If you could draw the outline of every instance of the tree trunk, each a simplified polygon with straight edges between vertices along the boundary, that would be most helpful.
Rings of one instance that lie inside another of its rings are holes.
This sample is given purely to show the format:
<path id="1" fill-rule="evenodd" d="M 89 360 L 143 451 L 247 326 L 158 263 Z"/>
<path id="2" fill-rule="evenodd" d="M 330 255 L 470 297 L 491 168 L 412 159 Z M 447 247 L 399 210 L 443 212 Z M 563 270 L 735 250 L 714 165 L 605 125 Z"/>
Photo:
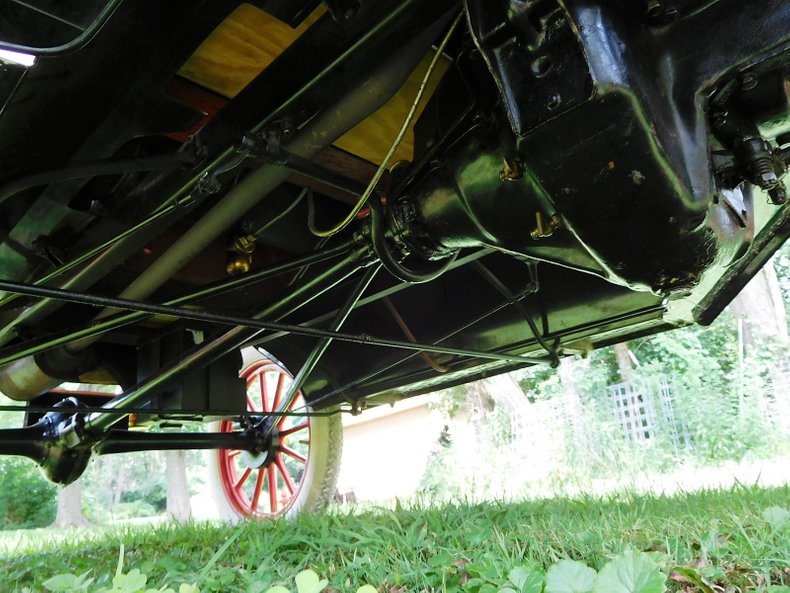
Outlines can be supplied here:
<path id="1" fill-rule="evenodd" d="M 82 484 L 80 479 L 59 490 L 57 500 L 57 512 L 54 526 L 59 528 L 72 527 L 84 527 L 90 525 L 84 517 L 82 513 Z"/>
<path id="2" fill-rule="evenodd" d="M 557 370 L 558 376 L 567 398 L 566 417 L 566 422 L 570 427 L 577 446 L 585 447 L 589 446 L 587 435 L 582 417 L 582 398 L 576 380 L 575 373 L 577 362 L 573 357 L 570 356 L 560 359 L 560 364 Z"/>
<path id="3" fill-rule="evenodd" d="M 117 475 L 116 473 L 115 487 L 111 503 L 111 508 L 113 509 L 120 503 L 124 491 L 125 481 L 126 466 L 122 459 L 115 458 L 119 461 Z"/>
<path id="4" fill-rule="evenodd" d="M 557 370 L 558 376 L 565 392 L 575 400 L 579 400 L 579 395 L 575 377 L 575 360 L 571 357 L 567 357 L 560 360 L 560 364 Z"/>
<path id="5" fill-rule="evenodd" d="M 628 342 L 614 344 L 613 348 L 621 379 L 622 382 L 627 383 L 633 381 L 633 371 L 634 369 L 628 344 Z"/>
<path id="6" fill-rule="evenodd" d="M 774 266 L 769 262 L 742 290 L 735 298 L 730 307 L 736 318 L 743 320 L 743 340 L 747 352 L 753 352 L 755 348 L 759 348 L 762 341 L 766 339 L 774 340 L 779 344 L 786 344 L 788 340 L 788 330 L 786 312 L 780 287 Z"/>
<path id="7" fill-rule="evenodd" d="M 191 508 L 186 471 L 185 454 L 183 450 L 165 451 L 167 486 L 167 513 L 169 517 L 177 521 L 188 521 L 191 516 Z"/>
<path id="8" fill-rule="evenodd" d="M 745 409 L 746 388 L 751 384 L 747 376 L 750 366 L 749 359 L 762 350 L 774 356 L 774 369 L 777 373 L 773 378 L 774 383 L 780 385 L 786 381 L 787 371 L 790 366 L 790 357 L 787 346 L 790 341 L 788 337 L 787 317 L 783 297 L 773 262 L 768 262 L 741 291 L 731 303 L 730 308 L 737 320 L 738 334 L 738 397 L 739 413 Z"/>
<path id="9" fill-rule="evenodd" d="M 466 384 L 465 386 L 470 413 L 470 417 L 473 422 L 485 418 L 495 407 L 495 403 L 493 397 L 489 394 L 484 380 L 479 380 Z"/>

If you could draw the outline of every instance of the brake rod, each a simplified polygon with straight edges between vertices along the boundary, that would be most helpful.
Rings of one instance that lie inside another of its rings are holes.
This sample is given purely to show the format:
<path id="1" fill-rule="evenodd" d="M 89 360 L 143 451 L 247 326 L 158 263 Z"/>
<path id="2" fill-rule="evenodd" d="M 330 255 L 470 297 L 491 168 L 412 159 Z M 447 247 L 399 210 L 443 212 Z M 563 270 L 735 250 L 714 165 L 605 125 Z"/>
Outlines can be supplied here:
<path id="1" fill-rule="evenodd" d="M 146 416 L 161 416 L 168 419 L 180 419 L 186 422 L 191 422 L 185 416 L 206 416 L 206 409 L 191 409 L 187 408 L 181 409 L 125 407 L 117 407 L 109 409 L 98 406 L 86 406 L 79 407 L 79 413 L 83 414 L 98 413 L 114 414 L 119 416 L 134 414 Z M 29 414 L 44 414 L 63 410 L 56 405 L 0 405 L 0 412 L 22 413 Z M 343 409 L 329 412 L 311 411 L 300 412 L 291 410 L 282 412 L 267 412 L 267 416 L 290 417 L 326 417 L 333 416 L 339 413 L 353 413 L 350 409 Z M 261 416 L 261 412 L 247 411 L 240 411 L 226 414 L 228 417 L 239 418 L 252 418 Z M 76 391 L 74 392 L 65 392 L 61 395 L 79 397 L 82 392 Z M 3 429 L 0 429 L 0 441 L 2 439 Z M 112 393 L 107 395 L 112 398 Z"/>
<path id="2" fill-rule="evenodd" d="M 0 281 L 0 290 L 36 297 L 54 299 L 100 307 L 106 307 L 139 313 L 165 316 L 246 328 L 279 332 L 317 338 L 326 338 L 352 343 L 459 356 L 519 363 L 538 364 L 546 361 L 542 358 L 535 358 L 448 347 L 375 337 L 365 334 L 357 335 L 253 318 L 235 316 L 118 298 L 99 296 L 78 292 L 8 281 Z"/>
<path id="3" fill-rule="evenodd" d="M 576 339 L 598 328 L 604 327 L 614 323 L 624 322 L 645 316 L 662 314 L 666 312 L 666 305 L 661 303 L 656 305 L 652 305 L 628 312 L 585 323 L 580 325 L 549 333 L 544 338 L 558 340 L 562 338 L 569 337 Z M 359 379 L 356 379 L 329 392 L 312 401 L 310 405 L 318 405 L 361 384 L 366 384 L 369 380 L 386 372 L 418 356 L 418 352 L 414 352 L 400 359 Z M 471 321 L 438 339 L 437 343 L 444 341 L 488 317 L 512 305 L 512 301 L 506 300 Z M 508 347 L 512 349 L 524 349 L 539 345 L 534 337 Z M 520 300 L 530 293 L 521 292 L 514 298 Z M 550 360 L 544 359 L 541 363 L 546 364 Z M 455 363 L 454 361 L 447 364 L 452 367 Z"/>
<path id="4" fill-rule="evenodd" d="M 285 395 L 274 411 L 280 413 L 288 410 L 293 403 L 302 387 L 332 342 L 332 338 L 324 337 L 319 340 L 312 350 L 289 386 Z M 331 324 L 330 329 L 334 331 L 340 330 L 362 296 L 381 268 L 381 263 L 376 263 L 365 271 Z"/>
<path id="5" fill-rule="evenodd" d="M 337 257 L 350 251 L 355 242 L 351 241 L 322 251 L 311 252 L 302 257 L 278 264 L 237 277 L 215 283 L 166 302 L 165 305 L 174 306 L 197 301 L 206 298 L 215 296 L 302 268 L 306 265 L 318 263 Z M 90 322 L 87 326 L 79 329 L 67 329 L 41 338 L 29 340 L 21 344 L 0 350 L 0 366 L 80 339 L 87 338 L 125 326 L 149 316 L 149 313 L 136 312 L 110 316 L 100 320 Z"/>
<path id="6" fill-rule="evenodd" d="M 156 375 L 128 389 L 104 405 L 104 409 L 137 406 L 150 402 L 155 396 L 156 391 L 193 367 L 205 366 L 234 350 L 241 348 L 264 329 L 235 323 L 234 327 L 223 334 L 203 344 L 162 370 Z M 281 319 L 291 314 L 354 275 L 360 269 L 366 267 L 367 248 L 354 251 L 277 301 L 271 304 L 257 314 L 250 322 L 268 318 Z M 82 442 L 84 438 L 83 433 L 92 431 L 101 432 L 110 428 L 115 421 L 111 414 L 101 412 L 74 419 L 75 424 L 64 427 L 59 436 L 59 441 L 68 446 Z"/>
<path id="7" fill-rule="evenodd" d="M 355 379 L 321 396 L 311 403 L 318 404 L 330 400 L 339 394 L 347 391 L 359 385 L 367 383 L 371 379 L 376 377 L 420 355 L 420 352 L 415 351 L 379 369 L 374 370 L 363 377 Z M 512 301 L 505 301 L 496 304 L 495 306 L 484 311 L 461 326 L 455 329 L 435 340 L 433 346 L 437 346 L 442 342 L 455 336 L 467 329 L 499 312 L 512 304 Z M 532 293 L 529 289 L 514 296 L 514 300 L 523 298 Z M 549 362 L 544 359 L 537 364 Z"/>

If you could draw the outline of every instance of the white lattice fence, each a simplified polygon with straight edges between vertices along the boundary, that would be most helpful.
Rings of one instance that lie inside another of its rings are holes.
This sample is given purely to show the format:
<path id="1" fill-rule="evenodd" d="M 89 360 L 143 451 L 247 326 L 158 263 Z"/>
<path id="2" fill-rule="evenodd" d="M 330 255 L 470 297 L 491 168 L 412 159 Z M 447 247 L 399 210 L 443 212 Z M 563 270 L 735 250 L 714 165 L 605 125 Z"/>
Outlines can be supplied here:
<path id="1" fill-rule="evenodd" d="M 607 389 L 610 401 L 614 411 L 619 418 L 626 436 L 633 441 L 644 441 L 654 436 L 656 429 L 656 416 L 652 396 L 644 385 L 629 383 L 619 383 L 621 384 L 610 385 Z"/>
<path id="2" fill-rule="evenodd" d="M 676 412 L 676 396 L 674 387 L 670 380 L 666 378 L 661 378 L 658 385 L 659 400 L 660 400 L 664 423 L 667 430 L 676 455 L 680 456 L 681 450 L 688 448 L 692 444 L 686 423 L 677 417 Z"/>

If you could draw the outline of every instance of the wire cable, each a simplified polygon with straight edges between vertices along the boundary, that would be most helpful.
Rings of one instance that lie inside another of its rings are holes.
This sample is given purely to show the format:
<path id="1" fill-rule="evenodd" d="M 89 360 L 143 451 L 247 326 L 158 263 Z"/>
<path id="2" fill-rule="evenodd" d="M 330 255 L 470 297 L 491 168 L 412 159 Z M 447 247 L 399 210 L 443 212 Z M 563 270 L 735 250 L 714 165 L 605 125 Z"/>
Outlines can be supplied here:
<path id="1" fill-rule="evenodd" d="M 406 134 L 415 116 L 419 105 L 424 95 L 433 73 L 449 41 L 462 19 L 463 12 L 459 12 L 442 39 L 422 79 L 417 93 L 398 133 L 391 146 L 359 200 L 346 217 L 340 222 L 331 228 L 326 230 L 317 229 L 314 224 L 310 224 L 310 232 L 319 237 L 325 238 L 336 234 L 341 231 L 352 222 L 372 194 L 387 168 L 388 164 L 391 160 Z"/>
<path id="2" fill-rule="evenodd" d="M 258 238 L 267 230 L 285 217 L 297 207 L 308 193 L 312 195 L 310 188 L 303 188 L 292 204 L 288 206 L 285 210 L 266 223 L 251 235 L 256 238 Z"/>

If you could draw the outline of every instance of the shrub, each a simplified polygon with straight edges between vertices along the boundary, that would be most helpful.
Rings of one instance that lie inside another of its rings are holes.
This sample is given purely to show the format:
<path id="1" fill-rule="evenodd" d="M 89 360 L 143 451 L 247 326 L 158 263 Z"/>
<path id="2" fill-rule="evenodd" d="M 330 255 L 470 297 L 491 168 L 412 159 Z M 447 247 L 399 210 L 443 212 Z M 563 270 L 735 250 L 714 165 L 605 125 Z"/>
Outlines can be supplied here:
<path id="1" fill-rule="evenodd" d="M 0 529 L 9 529 L 39 527 L 47 526 L 53 522 L 56 514 L 57 487 L 45 480 L 34 463 L 24 458 L 18 457 L 0 457 L 0 476 L 2 476 L 2 488 L 0 488 Z"/>

